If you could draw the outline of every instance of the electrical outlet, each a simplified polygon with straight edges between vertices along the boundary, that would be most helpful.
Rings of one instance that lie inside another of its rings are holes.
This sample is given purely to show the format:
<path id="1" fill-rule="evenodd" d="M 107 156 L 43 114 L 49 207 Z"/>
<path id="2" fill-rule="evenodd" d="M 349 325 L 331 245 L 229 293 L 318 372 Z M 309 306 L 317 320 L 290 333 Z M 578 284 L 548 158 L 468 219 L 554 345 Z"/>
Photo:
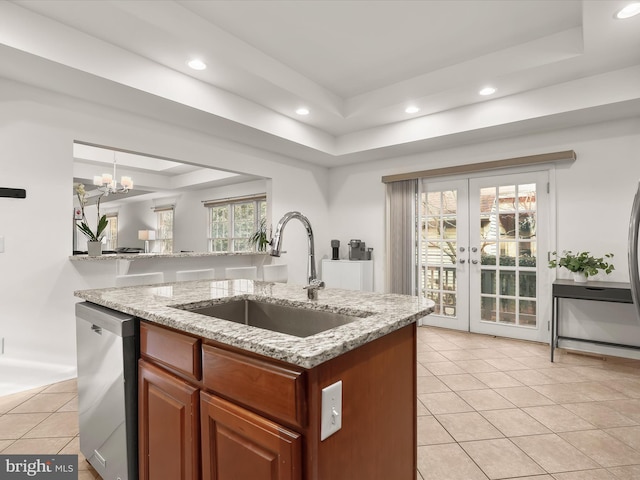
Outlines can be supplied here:
<path id="1" fill-rule="evenodd" d="M 321 424 L 321 442 L 342 428 L 342 380 L 322 389 Z"/>
<path id="2" fill-rule="evenodd" d="M 3 336 L 0 340 L 0 355 L 3 355 L 4 353 L 5 339 Z"/>
<path id="3" fill-rule="evenodd" d="M 4 240 L 4 236 L 0 236 L 0 253 L 4 253 L 5 244 Z"/>

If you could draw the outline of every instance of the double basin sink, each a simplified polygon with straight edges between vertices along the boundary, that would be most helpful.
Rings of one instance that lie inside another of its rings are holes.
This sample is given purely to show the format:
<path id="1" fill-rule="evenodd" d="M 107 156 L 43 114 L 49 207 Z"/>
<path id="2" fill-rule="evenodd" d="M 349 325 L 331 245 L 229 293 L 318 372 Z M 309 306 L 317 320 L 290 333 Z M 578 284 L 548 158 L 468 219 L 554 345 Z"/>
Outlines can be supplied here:
<path id="1" fill-rule="evenodd" d="M 184 310 L 241 324 L 299 337 L 306 337 L 350 323 L 371 314 L 368 312 L 360 312 L 356 315 L 351 315 L 330 311 L 288 306 L 263 301 L 248 299 L 240 299 L 203 306 L 181 305 L 174 307 Z"/>

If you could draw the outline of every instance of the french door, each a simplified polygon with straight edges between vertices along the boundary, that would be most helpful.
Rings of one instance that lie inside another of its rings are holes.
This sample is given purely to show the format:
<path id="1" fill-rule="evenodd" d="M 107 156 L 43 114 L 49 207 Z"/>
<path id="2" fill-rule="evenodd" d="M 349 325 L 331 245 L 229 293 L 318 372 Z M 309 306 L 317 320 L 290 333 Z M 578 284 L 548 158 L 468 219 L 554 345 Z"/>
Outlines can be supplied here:
<path id="1" fill-rule="evenodd" d="M 549 218 L 548 171 L 442 181 L 423 181 L 421 186 L 418 265 L 420 293 L 436 303 L 435 311 L 423 319 L 423 324 L 536 341 L 547 341 L 549 337 L 548 329 L 550 286 L 546 263 L 546 253 L 549 248 Z"/>

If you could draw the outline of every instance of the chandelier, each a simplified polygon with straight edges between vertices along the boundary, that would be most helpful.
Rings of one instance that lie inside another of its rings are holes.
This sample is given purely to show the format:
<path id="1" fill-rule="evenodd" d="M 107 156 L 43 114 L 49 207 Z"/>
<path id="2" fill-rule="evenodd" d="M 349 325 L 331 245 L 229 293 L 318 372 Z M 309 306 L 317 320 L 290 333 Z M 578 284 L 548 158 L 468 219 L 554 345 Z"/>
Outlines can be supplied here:
<path id="1" fill-rule="evenodd" d="M 122 176 L 119 185 L 116 179 L 116 156 L 114 151 L 113 170 L 113 174 L 106 173 L 101 175 L 94 176 L 93 183 L 97 188 L 100 191 L 105 195 L 123 193 L 128 193 L 133 187 L 133 182 L 130 176 Z"/>

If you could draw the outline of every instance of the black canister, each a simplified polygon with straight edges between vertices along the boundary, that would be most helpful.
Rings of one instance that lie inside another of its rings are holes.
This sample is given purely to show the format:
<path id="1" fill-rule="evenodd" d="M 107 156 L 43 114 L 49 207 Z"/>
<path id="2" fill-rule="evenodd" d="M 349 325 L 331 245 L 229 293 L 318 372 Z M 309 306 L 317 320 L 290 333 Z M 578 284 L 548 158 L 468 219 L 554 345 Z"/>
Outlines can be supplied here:
<path id="1" fill-rule="evenodd" d="M 332 260 L 339 260 L 339 251 L 340 241 L 338 240 L 331 240 L 332 254 Z"/>

